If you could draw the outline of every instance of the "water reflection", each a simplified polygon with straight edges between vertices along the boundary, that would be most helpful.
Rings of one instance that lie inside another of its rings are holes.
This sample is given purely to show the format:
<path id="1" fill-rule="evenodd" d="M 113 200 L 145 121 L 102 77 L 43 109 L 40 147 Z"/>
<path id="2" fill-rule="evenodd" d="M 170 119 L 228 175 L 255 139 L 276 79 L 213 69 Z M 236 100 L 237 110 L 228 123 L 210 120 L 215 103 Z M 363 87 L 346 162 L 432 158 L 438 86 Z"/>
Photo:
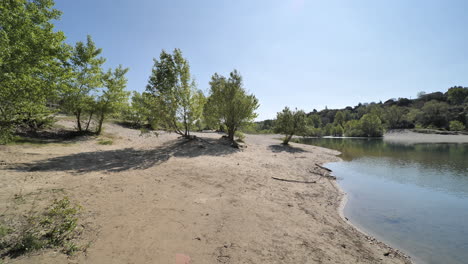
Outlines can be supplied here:
<path id="1" fill-rule="evenodd" d="M 348 194 L 348 203 L 345 209 L 345 215 L 355 224 L 383 240 L 407 252 L 426 263 L 466 263 L 468 256 L 468 144 L 424 144 L 406 145 L 386 142 L 381 139 L 301 139 L 302 143 L 312 144 L 341 151 L 344 162 L 327 164 L 342 181 L 338 182 Z"/>

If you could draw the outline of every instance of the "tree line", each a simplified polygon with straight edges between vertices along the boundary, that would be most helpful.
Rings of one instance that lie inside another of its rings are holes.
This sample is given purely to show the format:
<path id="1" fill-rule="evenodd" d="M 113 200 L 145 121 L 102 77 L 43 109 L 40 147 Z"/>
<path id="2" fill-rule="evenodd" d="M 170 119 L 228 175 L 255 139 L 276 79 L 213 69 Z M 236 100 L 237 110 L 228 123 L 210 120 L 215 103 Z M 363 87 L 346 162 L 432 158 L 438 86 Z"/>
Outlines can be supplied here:
<path id="1" fill-rule="evenodd" d="M 468 87 L 455 86 L 450 88 L 444 93 L 440 92 L 428 93 L 420 92 L 416 99 L 401 98 L 388 100 L 384 102 L 359 104 L 353 108 L 349 106 L 343 109 L 325 109 L 320 111 L 314 110 L 308 114 L 302 110 L 292 110 L 288 107 L 277 114 L 276 120 L 267 120 L 255 123 L 247 132 L 262 133 L 281 133 L 286 135 L 284 143 L 288 143 L 293 135 L 316 137 L 329 136 L 372 137 L 381 137 L 385 130 L 398 129 L 428 129 L 458 131 L 466 130 L 468 123 Z"/>

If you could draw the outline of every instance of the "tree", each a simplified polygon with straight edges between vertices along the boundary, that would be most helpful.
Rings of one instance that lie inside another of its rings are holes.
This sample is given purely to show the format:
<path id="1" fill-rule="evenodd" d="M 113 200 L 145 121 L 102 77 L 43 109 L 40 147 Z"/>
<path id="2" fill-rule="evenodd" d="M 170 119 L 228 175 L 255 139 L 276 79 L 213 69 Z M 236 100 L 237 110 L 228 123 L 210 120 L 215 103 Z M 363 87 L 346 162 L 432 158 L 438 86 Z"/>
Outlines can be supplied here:
<path id="1" fill-rule="evenodd" d="M 125 75 L 128 72 L 128 68 L 123 68 L 120 64 L 119 67 L 114 70 L 110 69 L 108 71 L 103 77 L 103 84 L 106 89 L 102 93 L 98 98 L 97 102 L 98 122 L 98 126 L 96 132 L 99 136 L 102 130 L 102 125 L 105 119 L 108 115 L 116 112 L 121 109 L 127 100 L 128 100 L 129 92 L 125 91 L 126 86 L 127 82 Z"/>
<path id="2" fill-rule="evenodd" d="M 348 137 L 359 137 L 364 135 L 364 133 L 361 129 L 361 125 L 359 121 L 360 120 L 351 120 L 347 122 L 346 121 L 344 128 L 344 134 Z"/>
<path id="3" fill-rule="evenodd" d="M 405 108 L 396 106 L 397 105 L 393 105 L 393 106 L 386 108 L 384 115 L 384 119 L 387 124 L 387 127 L 391 129 L 397 128 L 401 128 L 401 123 L 405 114 Z"/>
<path id="4" fill-rule="evenodd" d="M 37 0 L 33 1 L 21 0 L 0 1 L 0 127 L 0 143 L 5 143 L 10 139 L 12 134 L 19 125 L 23 124 L 24 120 L 47 117 L 50 112 L 46 106 L 47 102 L 56 100 L 64 72 L 63 64 L 67 57 L 67 48 L 63 42 L 65 38 L 63 32 L 54 32 L 54 26 L 51 21 L 60 19 L 61 12 L 53 8 L 54 4 L 53 0 Z"/>
<path id="5" fill-rule="evenodd" d="M 454 120 L 455 121 L 450 121 L 450 130 L 453 131 L 461 131 L 465 129 L 465 127 L 462 122 Z"/>
<path id="6" fill-rule="evenodd" d="M 440 102 L 433 100 L 432 101 L 426 102 L 422 108 L 421 107 L 422 113 L 418 119 L 419 119 L 421 123 L 425 126 L 430 126 L 432 125 L 438 127 L 446 127 L 448 122 L 447 118 L 448 112 L 448 104 L 443 102 Z"/>
<path id="7" fill-rule="evenodd" d="M 140 127 L 148 124 L 155 127 L 157 122 L 157 105 L 154 101 L 154 97 L 150 94 L 145 92 L 141 93 L 134 91 L 133 92 L 131 100 L 131 104 L 123 108 L 123 116 L 124 120 L 129 121 L 133 127 Z"/>
<path id="8" fill-rule="evenodd" d="M 317 114 L 313 114 L 308 117 L 308 124 L 314 128 L 320 128 L 322 125 L 322 121 L 319 115 Z"/>
<path id="9" fill-rule="evenodd" d="M 468 87 L 463 87 L 459 86 L 457 87 L 453 87 L 449 89 L 447 93 L 448 97 L 448 101 L 452 104 L 457 105 L 462 105 L 466 98 L 468 98 Z"/>
<path id="10" fill-rule="evenodd" d="M 344 124 L 345 120 L 345 114 L 341 111 L 337 111 L 334 118 L 334 122 L 337 126 L 338 125 L 342 126 Z"/>
<path id="11" fill-rule="evenodd" d="M 275 133 L 279 133 L 285 135 L 283 142 L 287 146 L 293 135 L 301 134 L 307 131 L 307 118 L 305 113 L 303 110 L 299 110 L 291 111 L 289 107 L 285 107 L 282 111 L 277 113 L 277 119 L 275 123 L 275 130 L 274 128 Z"/>
<path id="12" fill-rule="evenodd" d="M 90 122 L 95 111 L 94 98 L 92 92 L 102 85 L 102 65 L 105 61 L 103 57 L 98 57 L 101 53 L 103 49 L 97 48 L 90 35 L 88 35 L 86 44 L 82 42 L 77 42 L 73 50 L 70 64 L 72 75 L 63 94 L 63 106 L 65 110 L 75 115 L 77 127 L 78 131 L 83 131 L 81 121 L 83 113 L 88 112 L 89 116 L 85 131 L 88 130 Z"/>
<path id="13" fill-rule="evenodd" d="M 383 129 L 380 118 L 379 117 L 373 114 L 365 114 L 360 120 L 360 127 L 365 136 L 370 137 L 379 137 L 383 135 Z"/>
<path id="14" fill-rule="evenodd" d="M 191 77 L 188 61 L 183 57 L 180 49 L 175 49 L 173 54 L 168 53 L 163 50 L 160 55 L 159 60 L 154 59 L 154 65 L 152 71 L 146 90 L 154 96 L 163 124 L 166 127 L 185 137 L 190 138 L 190 131 L 195 122 L 200 119 L 205 101 L 205 97 L 201 91 L 196 89 L 195 83 Z"/>
<path id="15" fill-rule="evenodd" d="M 219 125 L 223 125 L 227 127 L 228 138 L 233 141 L 235 133 L 238 129 L 252 122 L 258 115 L 254 112 L 259 106 L 257 98 L 253 94 L 248 95 L 243 87 L 241 75 L 235 70 L 234 70 L 228 79 L 215 73 L 210 82 L 210 92 L 204 112 L 206 118 L 211 124 L 215 123 Z"/>

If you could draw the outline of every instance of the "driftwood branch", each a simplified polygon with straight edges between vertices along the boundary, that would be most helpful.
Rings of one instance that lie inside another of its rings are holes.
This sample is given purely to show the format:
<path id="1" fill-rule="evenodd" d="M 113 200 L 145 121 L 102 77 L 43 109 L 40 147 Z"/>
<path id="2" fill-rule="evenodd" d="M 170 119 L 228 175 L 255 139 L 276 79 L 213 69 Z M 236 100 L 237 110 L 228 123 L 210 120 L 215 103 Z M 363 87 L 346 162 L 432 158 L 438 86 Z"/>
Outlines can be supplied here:
<path id="1" fill-rule="evenodd" d="M 332 170 L 331 170 L 316 163 L 315 164 L 316 166 L 320 168 L 329 172 L 332 172 Z"/>
<path id="2" fill-rule="evenodd" d="M 272 179 L 276 179 L 275 180 L 288 182 L 299 183 L 309 184 L 316 183 L 316 181 L 302 181 L 294 180 L 284 179 L 273 177 L 272 178 Z"/>

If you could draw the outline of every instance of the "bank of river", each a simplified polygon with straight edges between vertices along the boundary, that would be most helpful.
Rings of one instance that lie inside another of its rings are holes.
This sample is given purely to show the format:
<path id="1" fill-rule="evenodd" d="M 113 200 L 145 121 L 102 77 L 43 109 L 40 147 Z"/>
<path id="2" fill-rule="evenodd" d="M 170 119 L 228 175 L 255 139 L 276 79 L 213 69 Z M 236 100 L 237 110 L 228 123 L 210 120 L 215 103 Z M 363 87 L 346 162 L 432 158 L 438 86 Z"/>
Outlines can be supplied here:
<path id="1" fill-rule="evenodd" d="M 468 258 L 468 201 L 468 144 L 443 143 L 431 144 L 427 143 L 409 144 L 393 141 L 385 141 L 381 139 L 338 139 L 300 139 L 301 143 L 305 143 L 338 150 L 341 152 L 342 162 L 328 163 L 327 165 L 339 179 L 339 184 L 348 195 L 348 201 L 344 209 L 345 216 L 356 226 L 383 241 L 410 254 L 416 262 L 429 263 L 465 263 Z"/>

